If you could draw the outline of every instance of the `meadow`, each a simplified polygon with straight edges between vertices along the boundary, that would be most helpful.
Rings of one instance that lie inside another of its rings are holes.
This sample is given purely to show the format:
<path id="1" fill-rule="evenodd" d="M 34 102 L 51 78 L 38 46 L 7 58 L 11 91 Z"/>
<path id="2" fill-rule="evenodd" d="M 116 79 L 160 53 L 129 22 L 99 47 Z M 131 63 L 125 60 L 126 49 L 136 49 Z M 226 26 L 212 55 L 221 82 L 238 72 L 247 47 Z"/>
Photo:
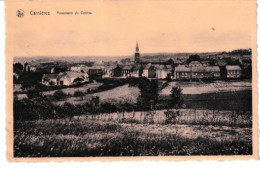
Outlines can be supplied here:
<path id="1" fill-rule="evenodd" d="M 246 155 L 252 154 L 252 135 L 250 127 L 245 127 L 202 125 L 170 125 L 156 124 L 134 123 L 92 120 L 88 120 L 85 116 L 79 117 L 31 121 L 22 121 L 14 123 L 14 157 L 79 157 L 102 156 L 155 156 L 159 155 L 163 156 L 174 155 Z"/>
<path id="2" fill-rule="evenodd" d="M 68 96 L 61 100 L 55 101 L 49 100 L 45 95 L 46 100 L 41 97 L 14 104 L 16 121 L 14 121 L 14 157 L 78 157 L 101 156 L 127 156 L 188 155 L 247 155 L 252 154 L 252 91 L 248 82 L 239 83 L 234 82 L 232 90 L 225 91 L 229 84 L 225 82 L 221 83 L 184 82 L 171 82 L 168 86 L 161 83 L 161 89 L 158 102 L 154 108 L 158 110 L 143 111 L 147 109 L 138 109 L 136 100 L 140 93 L 138 87 L 127 83 L 123 83 L 115 87 L 88 94 L 84 92 L 84 96 Z M 169 86 L 177 85 L 175 83 L 183 83 L 184 103 L 182 109 L 165 109 L 169 101 Z M 92 104 L 88 104 L 93 96 L 99 96 L 100 103 L 95 110 Z M 202 87 L 194 93 L 189 93 L 191 87 L 195 86 Z M 21 118 L 26 114 L 30 117 L 35 114 L 35 118 Z M 204 86 L 218 89 L 217 92 Z"/>
<path id="3" fill-rule="evenodd" d="M 180 86 L 183 90 L 183 94 L 204 94 L 208 93 L 227 92 L 233 92 L 246 90 L 250 90 L 252 89 L 252 85 L 251 81 L 245 80 L 243 81 L 224 81 L 204 82 L 192 82 L 178 81 L 170 82 L 169 85 L 162 90 L 161 90 L 159 94 L 162 96 L 165 95 L 170 95 L 172 87 L 176 86 Z"/>

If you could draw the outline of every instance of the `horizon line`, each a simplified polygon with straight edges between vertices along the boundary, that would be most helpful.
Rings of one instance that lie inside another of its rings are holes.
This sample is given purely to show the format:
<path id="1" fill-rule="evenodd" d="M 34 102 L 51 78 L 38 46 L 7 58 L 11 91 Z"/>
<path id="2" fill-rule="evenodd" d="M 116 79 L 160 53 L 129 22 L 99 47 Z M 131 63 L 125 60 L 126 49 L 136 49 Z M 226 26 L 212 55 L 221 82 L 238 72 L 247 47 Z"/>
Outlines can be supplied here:
<path id="1" fill-rule="evenodd" d="M 153 52 L 149 53 L 148 51 L 148 53 L 144 52 L 145 53 L 140 52 L 141 55 L 158 54 L 190 54 L 192 53 L 197 54 L 210 53 L 214 53 L 229 52 L 237 50 L 252 50 L 252 48 L 235 48 L 237 49 L 227 50 L 213 51 L 197 52 Z M 45 55 L 39 56 L 14 56 L 14 58 L 17 57 L 29 57 L 27 58 L 32 57 L 127 57 L 134 56 L 134 51 L 133 54 L 127 55 L 112 55 L 114 56 L 110 55 L 75 55 L 59 56 L 48 55 L 44 56 Z"/>

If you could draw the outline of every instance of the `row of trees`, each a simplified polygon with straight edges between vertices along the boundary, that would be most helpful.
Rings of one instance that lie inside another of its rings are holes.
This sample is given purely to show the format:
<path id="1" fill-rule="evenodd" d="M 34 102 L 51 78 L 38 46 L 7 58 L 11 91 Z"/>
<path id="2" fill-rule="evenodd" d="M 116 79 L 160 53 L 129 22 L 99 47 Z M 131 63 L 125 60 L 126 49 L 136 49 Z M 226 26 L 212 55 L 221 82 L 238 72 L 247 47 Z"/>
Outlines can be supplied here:
<path id="1" fill-rule="evenodd" d="M 44 96 L 38 93 L 34 93 L 32 92 L 28 93 L 28 98 L 22 100 L 14 99 L 14 120 L 34 120 L 39 119 L 58 118 L 71 117 L 76 115 L 108 113 L 119 112 L 144 111 L 144 110 L 148 111 L 157 109 L 174 108 L 178 108 L 182 107 L 183 103 L 182 90 L 178 87 L 173 87 L 170 101 L 164 102 L 163 107 L 159 107 L 158 96 L 159 89 L 157 80 L 150 80 L 143 78 L 138 82 L 138 86 L 140 90 L 140 94 L 137 100 L 138 100 L 137 104 L 121 103 L 114 103 L 116 104 L 108 103 L 100 103 L 99 97 L 88 98 L 84 98 L 84 93 L 80 91 L 76 91 L 74 94 L 75 97 L 81 97 L 81 99 L 89 99 L 86 103 L 82 105 L 75 105 L 68 103 L 61 105 L 54 104 L 53 101 L 57 101 L 66 99 L 69 96 L 63 92 L 59 90 L 55 92 L 52 96 Z"/>

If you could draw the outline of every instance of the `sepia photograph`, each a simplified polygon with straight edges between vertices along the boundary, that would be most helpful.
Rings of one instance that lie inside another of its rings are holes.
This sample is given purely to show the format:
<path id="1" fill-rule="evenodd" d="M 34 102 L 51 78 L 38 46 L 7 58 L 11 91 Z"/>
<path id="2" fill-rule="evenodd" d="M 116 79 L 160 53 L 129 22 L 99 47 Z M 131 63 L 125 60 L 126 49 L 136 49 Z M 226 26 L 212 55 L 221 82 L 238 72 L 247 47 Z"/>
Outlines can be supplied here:
<path id="1" fill-rule="evenodd" d="M 10 157 L 15 159 L 70 157 L 145 157 L 179 157 L 220 157 L 257 158 L 257 133 L 256 48 L 256 30 L 255 1 L 248 0 L 214 1 L 144 1 L 136 1 L 80 2 L 55 4 L 47 1 L 48 6 L 42 6 L 42 2 L 24 2 L 18 7 L 9 1 L 7 8 L 10 23 L 7 27 L 7 52 L 8 92 L 8 122 L 10 122 Z"/>

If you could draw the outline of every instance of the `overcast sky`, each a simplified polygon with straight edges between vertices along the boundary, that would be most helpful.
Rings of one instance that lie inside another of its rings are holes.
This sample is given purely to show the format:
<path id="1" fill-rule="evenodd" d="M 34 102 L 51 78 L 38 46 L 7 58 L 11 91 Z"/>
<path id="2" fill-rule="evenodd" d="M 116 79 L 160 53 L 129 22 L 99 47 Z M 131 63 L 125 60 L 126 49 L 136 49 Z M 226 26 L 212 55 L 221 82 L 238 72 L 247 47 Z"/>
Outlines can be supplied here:
<path id="1" fill-rule="evenodd" d="M 13 30 L 10 29 L 10 37 L 9 42 L 12 42 L 12 50 L 15 56 L 91 56 L 95 55 L 102 56 L 111 56 L 130 55 L 134 53 L 135 45 L 138 40 L 141 53 L 172 52 L 199 52 L 231 50 L 241 48 L 251 48 L 255 29 L 255 2 L 250 0 L 220 0 L 216 1 L 212 0 L 191 1 L 185 0 L 179 1 L 175 1 L 113 1 L 102 2 L 102 1 L 83 3 L 50 4 L 46 5 L 34 3 L 28 3 L 19 7 L 25 11 L 25 16 L 22 18 L 17 18 L 14 14 L 18 7 L 9 7 L 13 14 L 8 17 L 14 17 L 13 21 L 9 23 Z M 57 15 L 55 11 L 82 11 L 91 11 L 93 15 L 65 16 Z M 30 10 L 38 11 L 41 10 L 51 12 L 51 16 L 32 16 L 29 14 Z"/>

